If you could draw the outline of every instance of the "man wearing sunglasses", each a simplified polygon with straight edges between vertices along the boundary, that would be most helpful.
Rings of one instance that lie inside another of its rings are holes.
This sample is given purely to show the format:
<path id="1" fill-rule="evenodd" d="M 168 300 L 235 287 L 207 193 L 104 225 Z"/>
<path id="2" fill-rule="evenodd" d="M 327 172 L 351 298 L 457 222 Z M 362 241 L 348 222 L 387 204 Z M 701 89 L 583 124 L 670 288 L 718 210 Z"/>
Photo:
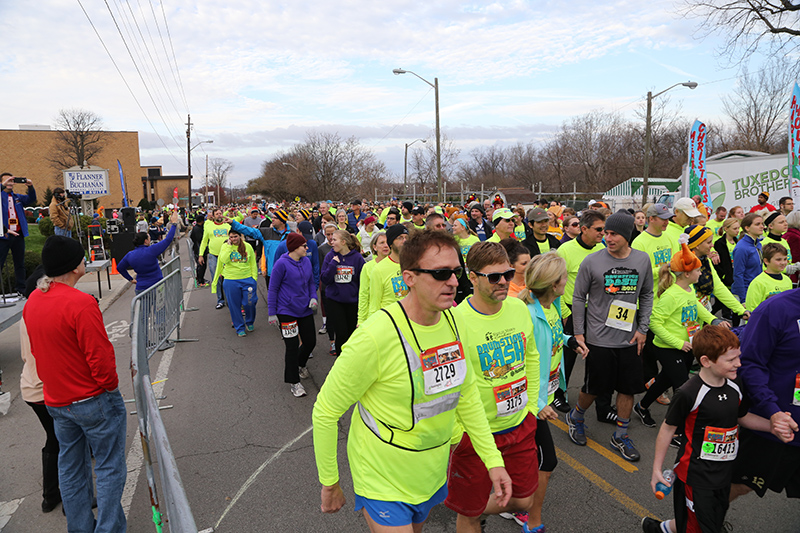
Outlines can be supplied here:
<path id="1" fill-rule="evenodd" d="M 513 485 L 513 491 L 508 506 L 500 506 L 490 494 L 492 483 L 468 435 L 464 435 L 452 454 L 448 484 L 449 493 L 444 505 L 458 513 L 456 532 L 462 533 L 480 531 L 481 515 L 508 512 L 527 513 L 533 503 L 533 495 L 538 485 L 537 445 L 535 440 L 537 403 L 540 383 L 538 350 L 533 339 L 533 325 L 522 300 L 508 297 L 509 284 L 515 273 L 501 244 L 487 241 L 473 245 L 466 257 L 475 294 L 457 307 L 454 313 L 461 326 L 462 344 L 466 352 L 469 370 L 475 377 L 481 400 L 498 448 L 502 454 Z"/>
<path id="2" fill-rule="evenodd" d="M 493 223 L 495 232 L 491 237 L 487 239 L 487 242 L 495 242 L 499 243 L 502 240 L 513 236 L 515 224 L 513 219 L 514 215 L 510 209 L 506 208 L 498 208 L 493 213 Z"/>
<path id="3" fill-rule="evenodd" d="M 321 511 L 334 514 L 347 503 L 339 482 L 336 453 L 339 433 L 338 420 L 354 403 L 358 403 L 349 428 L 348 447 L 357 510 L 362 510 L 370 531 L 420 532 L 432 507 L 443 501 L 447 494 L 447 470 L 450 452 L 450 442 L 458 414 L 489 473 L 490 487 L 499 505 L 506 506 L 511 495 L 511 483 L 501 455 L 494 444 L 473 373 L 469 370 L 461 340 L 464 331 L 450 312 L 459 275 L 463 275 L 458 258 L 460 251 L 453 237 L 444 231 L 423 231 L 412 234 L 399 253 L 402 275 L 409 292 L 405 298 L 372 315 L 351 336 L 320 390 L 313 412 L 313 435 L 321 492 Z"/>
<path id="4" fill-rule="evenodd" d="M 536 207 L 527 212 L 528 225 L 527 236 L 523 242 L 530 252 L 532 258 L 542 253 L 558 249 L 561 243 L 556 236 L 547 233 L 549 225 L 549 217 L 546 211 L 540 207 Z"/>
<path id="5" fill-rule="evenodd" d="M 576 444 L 584 447 L 587 443 L 584 425 L 584 413 L 599 395 L 617 392 L 617 428 L 609 443 L 628 461 L 639 461 L 640 455 L 627 433 L 633 405 L 633 396 L 645 391 L 641 354 L 646 339 L 653 302 L 653 276 L 648 255 L 638 250 L 631 249 L 628 240 L 634 228 L 634 217 L 623 209 L 607 218 L 604 231 L 607 248 L 590 255 L 583 262 L 576 278 L 573 297 L 574 332 L 576 340 L 585 342 L 589 350 L 586 360 L 585 377 L 578 401 L 567 417 L 570 439 Z"/>

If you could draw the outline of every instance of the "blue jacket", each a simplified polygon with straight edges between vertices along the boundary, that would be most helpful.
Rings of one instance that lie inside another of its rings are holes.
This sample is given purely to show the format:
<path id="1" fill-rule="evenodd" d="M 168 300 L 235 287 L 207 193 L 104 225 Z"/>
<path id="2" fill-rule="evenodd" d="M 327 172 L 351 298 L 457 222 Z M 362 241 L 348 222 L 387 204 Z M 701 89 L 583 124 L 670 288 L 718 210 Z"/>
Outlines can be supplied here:
<path id="1" fill-rule="evenodd" d="M 757 243 L 749 235 L 745 234 L 736 244 L 733 251 L 733 260 L 734 270 L 733 283 L 731 287 L 731 292 L 739 297 L 740 302 L 745 303 L 747 290 L 753 279 L 763 271 L 761 256 L 761 237 Z"/>
<path id="2" fill-rule="evenodd" d="M 24 206 L 35 205 L 37 200 L 34 186 L 28 185 L 28 194 L 23 195 L 12 193 L 14 200 L 15 206 L 18 216 L 20 228 L 19 234 L 23 237 L 28 237 L 28 225 L 24 210 Z M 0 194 L 0 202 L 2 205 L 2 214 L 3 234 L 2 238 L 8 239 L 8 194 L 3 190 Z"/>
<path id="3" fill-rule="evenodd" d="M 172 241 L 177 229 L 177 225 L 172 225 L 166 237 L 161 241 L 150 246 L 141 245 L 136 247 L 125 255 L 118 265 L 118 273 L 131 282 L 132 278 L 127 270 L 133 269 L 137 273 L 136 284 L 136 290 L 141 291 L 146 289 L 152 286 L 163 278 L 163 275 L 158 260 L 158 256 L 166 251 Z"/>
<path id="4" fill-rule="evenodd" d="M 540 356 L 540 373 L 538 407 L 537 413 L 548 404 L 548 386 L 553 347 L 552 330 L 546 318 L 542 306 L 536 297 L 531 294 L 534 303 L 527 304 L 534 327 L 534 337 Z M 559 366 L 559 385 L 561 389 L 566 391 L 566 384 L 564 363 Z M 561 301 L 559 296 L 551 305 L 558 311 L 559 319 L 561 319 Z M 563 344 L 566 345 L 571 336 L 563 333 Z"/>
<path id="5" fill-rule="evenodd" d="M 800 406 L 792 404 L 797 377 L 800 376 L 800 359 L 797 348 L 800 344 L 800 289 L 793 289 L 773 296 L 761 303 L 752 314 L 741 336 L 741 364 L 739 374 L 751 403 L 751 412 L 768 419 L 778 411 L 789 412 L 795 421 L 800 421 Z M 766 439 L 778 441 L 771 433 L 757 432 Z M 796 437 L 788 444 L 800 448 L 800 438 Z"/>
<path id="6" fill-rule="evenodd" d="M 367 215 L 363 210 L 357 218 L 356 218 L 355 214 L 351 211 L 347 214 L 348 220 L 348 225 L 357 233 L 359 230 L 358 223 L 366 219 Z"/>
<path id="7" fill-rule="evenodd" d="M 353 249 L 343 256 L 331 250 L 326 256 L 323 265 L 321 277 L 322 283 L 325 285 L 326 297 L 337 302 L 344 303 L 357 303 L 358 301 L 360 282 L 360 275 L 364 264 L 364 260 L 359 251 Z M 353 269 L 351 273 L 351 281 L 338 283 L 335 280 L 339 267 L 349 267 Z M 334 256 L 338 256 L 339 262 L 334 261 Z"/>
<path id="8" fill-rule="evenodd" d="M 306 240 L 308 246 L 307 251 L 307 256 L 311 263 L 314 282 L 315 287 L 319 287 L 320 279 L 320 263 L 318 249 L 316 241 L 312 238 Z M 277 243 L 273 257 L 273 262 L 277 260 L 282 255 L 288 252 L 288 247 L 285 240 L 279 241 L 272 241 Z"/>
<path id="9" fill-rule="evenodd" d="M 275 264 L 270 278 L 268 294 L 268 311 L 270 316 L 282 314 L 298 318 L 311 315 L 312 311 L 308 306 L 312 298 L 316 298 L 316 288 L 313 284 L 313 280 L 310 261 L 307 257 L 303 257 L 298 261 L 293 260 L 288 253 L 281 256 Z"/>
<path id="10" fill-rule="evenodd" d="M 271 275 L 275 262 L 279 256 L 276 252 L 278 245 L 291 233 L 287 230 L 282 233 L 277 232 L 274 228 L 270 228 L 280 237 L 280 240 L 265 238 L 259 229 L 249 227 L 237 221 L 231 220 L 231 229 L 241 234 L 261 242 L 263 245 L 263 251 L 267 260 L 267 276 Z"/>

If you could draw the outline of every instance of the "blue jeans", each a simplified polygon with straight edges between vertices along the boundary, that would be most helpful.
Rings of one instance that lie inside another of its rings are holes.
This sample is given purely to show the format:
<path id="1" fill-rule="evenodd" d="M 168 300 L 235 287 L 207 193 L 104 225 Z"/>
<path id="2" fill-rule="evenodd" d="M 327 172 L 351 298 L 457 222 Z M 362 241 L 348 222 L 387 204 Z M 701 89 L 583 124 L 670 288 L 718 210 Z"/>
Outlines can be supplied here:
<path id="1" fill-rule="evenodd" d="M 211 280 L 213 281 L 217 265 L 218 260 L 218 256 L 208 253 L 207 259 L 207 263 L 210 274 Z M 225 302 L 223 287 L 223 283 L 224 279 L 221 275 L 216 286 L 217 303 Z"/>
<path id="2" fill-rule="evenodd" d="M 124 533 L 126 529 L 126 520 L 121 502 L 127 471 L 125 454 L 126 432 L 126 410 L 120 391 L 102 393 L 98 396 L 63 407 L 48 406 L 48 410 L 54 420 L 56 435 L 60 443 L 59 462 L 59 479 L 63 503 L 69 533 Z M 92 464 L 90 454 L 90 446 L 95 458 L 98 512 L 96 522 L 92 510 L 93 489 L 92 484 Z"/>
<path id="3" fill-rule="evenodd" d="M 66 230 L 61 228 L 57 226 L 54 226 L 54 231 L 55 235 L 65 236 L 71 238 L 72 236 L 72 230 Z"/>

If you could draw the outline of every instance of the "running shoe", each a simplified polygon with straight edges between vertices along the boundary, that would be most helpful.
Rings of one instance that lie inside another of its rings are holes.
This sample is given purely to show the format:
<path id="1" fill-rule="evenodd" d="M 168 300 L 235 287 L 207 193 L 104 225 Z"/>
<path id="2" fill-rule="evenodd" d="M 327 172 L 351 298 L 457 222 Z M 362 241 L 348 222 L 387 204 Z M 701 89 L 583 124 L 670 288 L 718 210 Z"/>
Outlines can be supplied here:
<path id="1" fill-rule="evenodd" d="M 675 435 L 674 435 L 670 443 L 670 447 L 676 448 L 680 448 L 681 444 L 682 436 L 677 434 Z"/>
<path id="2" fill-rule="evenodd" d="M 217 309 L 218 310 L 223 308 L 224 306 L 224 302 L 217 302 L 216 306 L 215 304 L 215 309 Z"/>
<path id="3" fill-rule="evenodd" d="M 527 523 L 526 523 L 522 525 L 523 529 L 522 528 L 522 533 L 546 533 L 546 529 L 544 525 L 542 524 L 532 529 L 527 528 Z"/>
<path id="4" fill-rule="evenodd" d="M 306 379 L 310 377 L 310 374 L 307 368 L 308 367 L 299 367 L 299 377 L 302 379 Z"/>
<path id="5" fill-rule="evenodd" d="M 529 515 L 528 512 L 504 512 L 499 514 L 499 516 L 505 519 L 509 520 L 513 520 L 519 525 L 524 527 L 527 523 Z"/>
<path id="6" fill-rule="evenodd" d="M 318 334 L 322 335 L 327 333 L 327 330 L 326 323 L 323 323 L 322 327 L 318 330 Z"/>
<path id="7" fill-rule="evenodd" d="M 244 337 L 246 336 L 246 332 L 244 331 L 240 331 L 237 333 L 239 337 Z"/>
<path id="8" fill-rule="evenodd" d="M 253 332 L 254 330 L 254 325 L 246 325 L 246 328 L 248 332 Z"/>
<path id="9" fill-rule="evenodd" d="M 603 423 L 607 423 L 616 426 L 617 418 L 616 407 L 612 407 L 609 411 L 605 412 L 605 414 L 597 413 L 597 418 L 599 422 Z"/>
<path id="10" fill-rule="evenodd" d="M 574 443 L 580 446 L 586 446 L 587 442 L 585 434 L 585 426 L 584 421 L 579 421 L 572 419 L 571 412 L 566 415 L 566 421 L 569 427 L 569 437 Z"/>
<path id="11" fill-rule="evenodd" d="M 292 393 L 295 397 L 302 397 L 306 396 L 306 392 L 302 384 L 298 382 L 299 383 L 293 384 L 289 387 Z"/>
<path id="12" fill-rule="evenodd" d="M 652 417 L 648 408 L 642 407 L 638 401 L 634 406 L 633 410 L 640 418 L 644 426 L 652 428 L 656 427 L 656 423 Z"/>
<path id="13" fill-rule="evenodd" d="M 619 451 L 623 458 L 634 463 L 640 459 L 640 455 L 634 446 L 632 441 L 627 434 L 620 438 L 617 438 L 616 435 L 612 434 L 610 444 Z"/>
<path id="14" fill-rule="evenodd" d="M 571 408 L 569 404 L 566 400 L 563 392 L 560 389 L 555 392 L 554 397 L 552 404 L 555 409 L 565 414 L 570 412 Z"/>
<path id="15" fill-rule="evenodd" d="M 657 520 L 650 517 L 644 517 L 641 522 L 642 531 L 645 533 L 664 533 L 662 526 L 662 521 Z"/>
<path id="16" fill-rule="evenodd" d="M 336 347 L 335 342 L 331 342 L 329 355 L 334 356 L 334 357 L 338 356 L 338 354 L 336 350 Z"/>

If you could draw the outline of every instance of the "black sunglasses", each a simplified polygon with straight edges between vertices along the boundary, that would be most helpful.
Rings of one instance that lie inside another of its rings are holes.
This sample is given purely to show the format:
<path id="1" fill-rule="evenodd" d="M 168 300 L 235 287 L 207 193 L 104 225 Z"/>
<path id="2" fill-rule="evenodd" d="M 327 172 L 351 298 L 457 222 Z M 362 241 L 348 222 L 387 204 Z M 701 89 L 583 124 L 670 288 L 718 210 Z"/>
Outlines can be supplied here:
<path id="1" fill-rule="evenodd" d="M 457 279 L 461 277 L 463 273 L 463 267 L 459 266 L 453 269 L 422 269 L 418 268 L 414 269 L 411 269 L 411 271 L 430 274 L 435 280 L 440 281 L 446 281 L 450 279 L 452 275 L 455 275 Z"/>
<path id="2" fill-rule="evenodd" d="M 500 282 L 501 277 L 505 279 L 505 281 L 510 282 L 514 277 L 515 273 L 515 269 L 510 269 L 506 271 L 501 273 L 492 273 L 488 274 L 476 271 L 473 271 L 475 274 L 486 277 L 490 284 L 496 284 Z"/>

